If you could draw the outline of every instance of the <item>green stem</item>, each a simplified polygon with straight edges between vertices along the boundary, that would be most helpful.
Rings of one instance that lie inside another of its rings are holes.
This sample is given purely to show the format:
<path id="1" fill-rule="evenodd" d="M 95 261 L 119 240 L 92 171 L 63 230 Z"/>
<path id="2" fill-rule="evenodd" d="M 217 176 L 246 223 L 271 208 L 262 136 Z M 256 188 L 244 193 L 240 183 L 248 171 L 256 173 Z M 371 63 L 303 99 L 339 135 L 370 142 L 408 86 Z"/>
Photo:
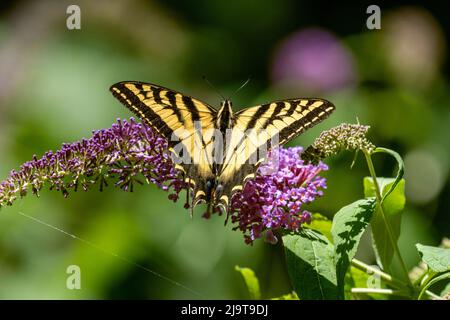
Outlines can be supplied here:
<path id="1" fill-rule="evenodd" d="M 402 291 L 407 285 L 401 281 L 394 278 L 390 275 L 359 260 L 353 258 L 351 262 L 352 266 L 366 273 L 371 273 L 379 275 L 381 279 L 385 280 L 388 284 L 400 290 L 394 291 L 392 293 L 384 292 L 380 292 L 370 291 L 374 289 L 368 288 L 353 288 L 351 291 L 355 293 L 375 293 L 394 294 L 400 296 L 404 296 L 404 291 Z M 424 290 L 423 294 L 427 294 L 431 298 L 438 300 L 443 300 L 443 298 L 435 294 L 429 290 Z M 422 298 L 422 294 L 419 298 Z"/>
<path id="2" fill-rule="evenodd" d="M 353 258 L 351 262 L 352 266 L 366 273 L 371 273 L 379 275 L 381 279 L 385 281 L 389 284 L 398 289 L 403 289 L 407 286 L 405 283 L 398 280 L 394 278 L 390 275 L 377 268 L 375 268 L 361 261 L 354 258 Z"/>
<path id="3" fill-rule="evenodd" d="M 402 296 L 402 294 L 400 291 L 396 291 L 391 289 L 385 289 L 367 288 L 352 288 L 351 291 L 353 293 L 367 293 L 382 294 L 391 295 Z"/>
<path id="4" fill-rule="evenodd" d="M 435 300 L 445 300 L 445 299 L 434 293 L 428 290 L 425 290 L 425 293 L 431 298 Z M 422 298 L 418 299 L 420 298 L 417 299 L 419 300 Z"/>
<path id="5" fill-rule="evenodd" d="M 404 276 L 407 281 L 408 285 L 412 292 L 414 291 L 413 286 L 409 278 L 408 269 L 407 271 L 406 265 L 402 257 L 396 240 L 395 240 L 391 226 L 387 219 L 384 208 L 380 189 L 377 181 L 377 177 L 374 166 L 372 161 L 371 156 L 366 150 L 364 153 L 371 176 L 373 180 L 376 196 L 377 201 L 379 205 L 381 215 L 385 225 L 388 234 L 389 240 L 400 262 L 401 266 Z"/>
<path id="6" fill-rule="evenodd" d="M 450 271 L 448 271 L 433 278 L 423 285 L 417 299 L 419 300 L 423 299 L 425 294 L 426 294 L 431 298 L 441 300 L 443 300 L 443 298 L 435 294 L 429 290 L 428 289 L 436 283 L 440 281 L 445 280 L 450 278 Z"/>

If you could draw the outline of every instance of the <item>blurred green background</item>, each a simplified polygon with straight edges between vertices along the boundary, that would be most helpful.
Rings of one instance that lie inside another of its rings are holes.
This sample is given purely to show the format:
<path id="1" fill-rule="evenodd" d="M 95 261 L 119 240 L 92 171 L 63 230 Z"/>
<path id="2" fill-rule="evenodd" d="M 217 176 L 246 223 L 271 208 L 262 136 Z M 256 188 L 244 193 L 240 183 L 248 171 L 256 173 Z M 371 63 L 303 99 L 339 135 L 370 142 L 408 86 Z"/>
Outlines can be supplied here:
<path id="1" fill-rule="evenodd" d="M 421 4 L 407 1 L 381 5 L 381 30 L 367 30 L 367 4 L 333 3 L 322 1 L 272 0 L 188 1 L 101 0 L 93 1 L 50 1 L 1 1 L 0 9 L 0 177 L 5 179 L 11 169 L 49 149 L 55 150 L 63 143 L 90 136 L 91 130 L 108 127 L 119 117 L 127 118 L 132 115 L 114 99 L 107 89 L 111 84 L 124 80 L 140 80 L 167 86 L 218 106 L 221 97 L 201 79 L 204 75 L 225 95 L 230 95 L 249 77 L 251 82 L 232 98 L 236 109 L 287 97 L 319 96 L 333 101 L 338 110 L 327 120 L 290 144 L 308 146 L 321 131 L 343 122 L 360 122 L 371 126 L 370 137 L 377 145 L 392 148 L 401 153 L 406 163 L 407 205 L 403 218 L 400 246 L 409 268 L 419 261 L 414 243 L 437 245 L 442 237 L 450 235 L 449 195 L 450 119 L 450 94 L 448 54 L 449 21 L 445 2 Z M 241 234 L 223 226 L 223 217 L 214 216 L 209 220 L 201 219 L 199 210 L 192 220 L 182 204 L 169 201 L 166 193 L 153 186 L 142 186 L 131 195 L 109 186 L 104 192 L 72 193 L 67 200 L 56 192 L 42 191 L 40 199 L 29 196 L 0 211 L 0 298 L 62 298 L 190 298 L 225 299 L 248 298 L 242 279 L 234 270 L 235 265 L 251 267 L 259 277 L 265 299 L 291 291 L 284 263 L 282 248 L 258 241 L 252 246 L 245 245 Z M 368 173 L 361 157 L 355 167 L 350 169 L 353 154 L 347 153 L 328 160 L 331 169 L 326 173 L 329 187 L 324 196 L 309 208 L 330 217 L 341 207 L 363 196 L 362 179 Z M 81 290 L 67 290 L 66 285 L 66 267 L 77 264 L 81 269 Z M 70 3 L 81 7 L 81 30 L 68 30 L 66 9 Z M 379 155 L 375 164 L 379 175 L 391 176 L 395 169 L 393 160 Z M 93 243 L 94 247 L 24 217 L 19 212 L 37 218 Z M 375 262 L 367 236 L 359 249 L 359 257 L 370 264 Z M 138 267 L 134 262 L 185 285 L 200 296 Z"/>

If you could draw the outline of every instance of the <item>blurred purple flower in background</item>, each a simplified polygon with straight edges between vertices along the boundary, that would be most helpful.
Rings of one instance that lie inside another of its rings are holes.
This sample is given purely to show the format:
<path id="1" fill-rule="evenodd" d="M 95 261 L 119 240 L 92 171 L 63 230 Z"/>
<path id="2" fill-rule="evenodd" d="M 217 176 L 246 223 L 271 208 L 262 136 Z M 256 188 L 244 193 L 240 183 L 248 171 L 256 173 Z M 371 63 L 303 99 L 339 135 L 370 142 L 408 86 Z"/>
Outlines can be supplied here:
<path id="1" fill-rule="evenodd" d="M 280 44 L 274 55 L 272 70 L 272 78 L 275 85 L 293 90 L 298 90 L 314 92 L 325 92 L 343 88 L 352 85 L 356 79 L 353 57 L 348 49 L 342 45 L 338 39 L 330 33 L 324 30 L 316 28 L 311 28 L 302 30 L 291 35 Z"/>
<path id="2" fill-rule="evenodd" d="M 437 21 L 429 12 L 422 8 L 418 7 L 402 7 L 391 12 L 386 16 L 382 34 L 383 45 L 385 48 L 386 59 L 395 81 L 400 84 L 410 86 L 413 88 L 424 89 L 431 85 L 438 77 L 445 58 L 446 39 L 441 27 Z"/>
<path id="3" fill-rule="evenodd" d="M 167 151 L 167 141 L 153 133 L 151 128 L 142 123 L 131 121 L 119 120 L 111 128 L 94 131 L 92 137 L 78 142 L 63 145 L 57 152 L 48 151 L 39 160 L 35 155 L 32 160 L 22 165 L 19 171 L 13 170 L 8 178 L 0 183 L 0 206 L 11 205 L 19 196 L 24 197 L 30 189 L 36 196 L 44 186 L 61 191 L 66 198 L 71 190 L 76 191 L 81 187 L 86 192 L 93 184 L 99 184 L 101 191 L 109 179 L 125 191 L 133 191 L 134 183 L 143 184 L 143 180 L 150 184 L 154 184 L 166 191 L 172 191 L 168 198 L 174 201 L 178 200 L 180 191 L 187 187 L 181 175 L 175 170 L 171 157 Z M 317 175 L 328 167 L 321 163 L 317 165 L 304 164 L 300 157 L 302 147 L 279 149 L 278 170 L 270 170 L 275 164 L 269 163 L 261 167 L 257 176 L 247 183 L 243 191 L 232 198 L 231 222 L 238 225 L 233 229 L 240 229 L 244 234 L 246 243 L 251 243 L 264 234 L 269 242 L 277 242 L 273 232 L 279 230 L 298 231 L 303 223 L 310 223 L 311 214 L 303 209 L 301 205 L 309 203 L 322 194 L 322 189 L 326 187 L 325 179 Z M 265 170 L 271 174 L 263 174 Z"/>

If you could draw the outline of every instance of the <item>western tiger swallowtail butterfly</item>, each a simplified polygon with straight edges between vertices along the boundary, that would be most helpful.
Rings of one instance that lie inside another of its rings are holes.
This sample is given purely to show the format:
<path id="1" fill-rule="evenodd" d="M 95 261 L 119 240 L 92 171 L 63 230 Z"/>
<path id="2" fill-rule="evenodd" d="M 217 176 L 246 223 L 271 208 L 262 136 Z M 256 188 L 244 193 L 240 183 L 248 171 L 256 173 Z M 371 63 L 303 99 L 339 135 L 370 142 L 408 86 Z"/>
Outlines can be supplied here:
<path id="1" fill-rule="evenodd" d="M 262 145 L 266 144 L 274 138 L 278 138 L 278 144 L 282 145 L 328 117 L 335 108 L 333 104 L 326 100 L 315 98 L 302 98 L 282 100 L 256 106 L 233 112 L 231 100 L 224 100 L 218 110 L 203 102 L 173 90 L 157 85 L 135 81 L 127 81 L 114 84 L 109 88 L 116 98 L 160 135 L 168 140 L 169 149 L 178 161 L 176 161 L 176 168 L 182 171 L 189 188 L 188 193 L 192 192 L 191 212 L 198 203 L 207 202 L 208 209 L 221 207 L 228 212 L 233 194 L 242 189 L 246 181 L 253 177 L 264 156 L 257 157 L 255 162 L 255 155 Z M 177 146 L 181 146 L 183 155 L 177 150 Z M 270 145 L 265 150 L 269 150 L 274 146 Z M 248 135 L 249 131 L 257 134 Z"/>

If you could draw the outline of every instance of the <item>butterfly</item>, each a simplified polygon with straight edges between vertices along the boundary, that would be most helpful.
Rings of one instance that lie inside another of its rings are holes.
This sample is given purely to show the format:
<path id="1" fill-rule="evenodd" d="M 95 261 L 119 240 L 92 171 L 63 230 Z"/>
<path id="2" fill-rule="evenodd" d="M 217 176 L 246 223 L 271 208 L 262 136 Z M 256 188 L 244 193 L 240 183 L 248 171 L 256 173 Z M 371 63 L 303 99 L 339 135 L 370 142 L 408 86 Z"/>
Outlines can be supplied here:
<path id="1" fill-rule="evenodd" d="M 167 139 L 169 148 L 174 160 L 176 169 L 180 170 L 188 187 L 187 194 L 192 193 L 191 212 L 196 205 L 203 202 L 208 204 L 207 212 L 221 208 L 228 213 L 230 208 L 232 196 L 243 188 L 248 180 L 254 177 L 259 166 L 267 157 L 267 152 L 273 149 L 275 145 L 282 145 L 328 117 L 335 109 L 334 105 L 327 100 L 315 98 L 302 98 L 282 100 L 256 106 L 233 112 L 231 101 L 225 99 L 218 110 L 207 104 L 184 94 L 158 85 L 135 81 L 123 81 L 110 86 L 110 90 L 117 99 L 160 135 Z M 261 156 L 261 149 L 266 151 Z"/>

